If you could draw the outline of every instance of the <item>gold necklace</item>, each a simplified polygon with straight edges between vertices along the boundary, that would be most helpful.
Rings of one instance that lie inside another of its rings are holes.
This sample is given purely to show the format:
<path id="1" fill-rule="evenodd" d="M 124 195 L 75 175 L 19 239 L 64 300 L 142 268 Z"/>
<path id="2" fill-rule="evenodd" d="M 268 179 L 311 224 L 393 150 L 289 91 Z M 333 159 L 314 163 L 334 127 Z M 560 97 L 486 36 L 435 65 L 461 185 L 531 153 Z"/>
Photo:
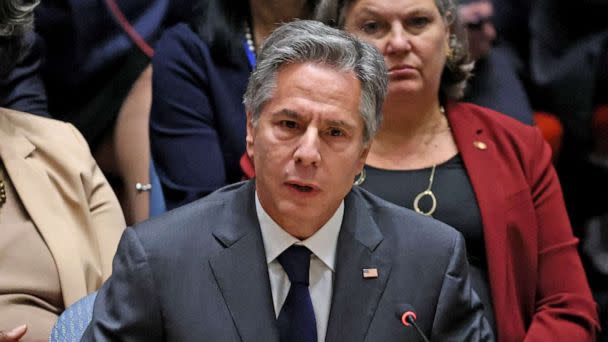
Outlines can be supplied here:
<path id="1" fill-rule="evenodd" d="M 428 216 L 432 216 L 436 209 L 437 205 L 437 200 L 432 190 L 432 187 L 437 164 L 434 164 L 432 167 L 431 174 L 429 178 L 429 184 L 427 189 L 417 194 L 414 200 L 413 205 L 415 211 L 423 215 Z M 426 213 L 421 208 L 420 210 L 419 201 L 426 196 L 430 196 L 432 203 L 431 207 Z M 366 172 L 364 167 L 361 172 L 352 185 L 360 186 L 359 185 L 363 184 L 366 178 Z M 445 115 L 445 110 L 443 106 L 439 106 L 439 110 L 442 115 Z M 449 123 L 448 128 L 449 130 Z"/>
<path id="2" fill-rule="evenodd" d="M 419 193 L 415 198 L 413 204 L 414 210 L 419 213 L 426 216 L 432 216 L 436 209 L 437 205 L 437 200 L 432 190 L 432 187 L 437 164 L 434 164 L 432 167 L 431 174 L 429 178 L 429 184 L 427 189 Z M 419 204 L 421 199 L 426 196 L 430 196 L 432 202 L 431 207 L 426 213 L 420 208 Z M 444 107 L 440 105 L 439 110 L 441 114 L 445 117 L 445 111 Z M 449 122 L 447 127 L 449 130 Z"/>
<path id="3" fill-rule="evenodd" d="M 423 191 L 417 194 L 414 200 L 413 205 L 415 211 L 423 215 L 428 216 L 432 216 L 436 209 L 437 205 L 437 200 L 432 190 L 433 182 L 437 164 L 432 166 L 431 174 L 429 178 L 429 184 L 427 188 Z M 419 203 L 421 199 L 426 196 L 430 196 L 432 203 L 431 207 L 426 213 L 420 208 Z M 366 176 L 366 172 L 364 168 L 352 185 L 358 186 L 364 183 Z"/>

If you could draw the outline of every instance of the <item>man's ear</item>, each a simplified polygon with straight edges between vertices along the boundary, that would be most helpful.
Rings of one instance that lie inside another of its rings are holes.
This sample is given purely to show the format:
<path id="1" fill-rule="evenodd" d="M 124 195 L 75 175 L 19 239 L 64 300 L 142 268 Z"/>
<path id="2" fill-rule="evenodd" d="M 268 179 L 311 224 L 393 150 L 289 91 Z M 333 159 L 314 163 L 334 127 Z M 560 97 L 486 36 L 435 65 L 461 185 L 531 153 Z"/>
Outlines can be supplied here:
<path id="1" fill-rule="evenodd" d="M 372 142 L 371 141 L 365 144 L 364 143 L 363 149 L 360 155 L 358 162 L 357 168 L 359 171 L 360 172 L 362 171 L 365 165 L 366 160 L 370 150 Z"/>
<path id="2" fill-rule="evenodd" d="M 254 160 L 253 155 L 254 146 L 255 134 L 255 127 L 253 126 L 252 119 L 252 114 L 249 110 L 246 113 L 247 126 L 246 127 L 247 134 L 246 132 L 246 150 L 247 154 L 251 160 Z"/>

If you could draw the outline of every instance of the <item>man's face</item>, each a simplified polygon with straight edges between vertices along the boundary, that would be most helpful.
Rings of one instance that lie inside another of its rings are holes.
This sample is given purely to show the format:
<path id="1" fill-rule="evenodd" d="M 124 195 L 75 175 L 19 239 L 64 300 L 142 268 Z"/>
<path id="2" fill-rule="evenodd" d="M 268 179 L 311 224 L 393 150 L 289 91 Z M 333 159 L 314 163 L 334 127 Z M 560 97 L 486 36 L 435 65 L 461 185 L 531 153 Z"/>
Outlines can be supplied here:
<path id="1" fill-rule="evenodd" d="M 369 147 L 363 143 L 364 122 L 359 113 L 361 94 L 360 82 L 353 72 L 340 72 L 329 66 L 310 63 L 299 63 L 283 66 L 278 73 L 273 97 L 264 106 L 258 121 L 254 127 L 248 119 L 247 134 L 247 152 L 254 161 L 256 176 L 256 188 L 260 202 L 266 211 L 278 224 L 292 232 L 299 226 L 304 228 L 313 224 L 317 230 L 330 218 L 352 186 L 353 180 L 363 167 Z M 303 239 L 308 236 L 295 236 Z"/>

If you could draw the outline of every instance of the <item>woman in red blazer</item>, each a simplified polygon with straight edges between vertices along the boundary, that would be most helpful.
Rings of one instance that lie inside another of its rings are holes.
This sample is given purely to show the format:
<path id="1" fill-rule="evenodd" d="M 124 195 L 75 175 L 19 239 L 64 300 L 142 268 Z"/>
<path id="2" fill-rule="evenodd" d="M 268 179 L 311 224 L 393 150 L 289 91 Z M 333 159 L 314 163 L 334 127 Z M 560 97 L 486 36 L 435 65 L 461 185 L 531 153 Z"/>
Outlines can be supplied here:
<path id="1" fill-rule="evenodd" d="M 560 184 L 551 163 L 551 151 L 536 128 L 523 125 L 499 113 L 475 105 L 449 103 L 447 109 L 447 117 L 457 147 L 469 177 L 481 214 L 492 304 L 496 321 L 496 335 L 500 341 L 593 341 L 598 326 L 595 306 L 585 276 L 576 247 L 578 240 L 573 236 L 563 200 Z"/>
<path id="2" fill-rule="evenodd" d="M 322 21 L 333 23 L 376 46 L 384 55 L 390 78 L 388 94 L 383 107 L 383 124 L 373 142 L 364 172 L 356 183 L 385 199 L 448 223 L 463 233 L 466 240 L 473 284 L 485 305 L 488 318 L 499 341 L 593 341 L 598 328 L 597 311 L 577 251 L 577 239 L 573 236 L 565 208 L 559 182 L 551 163 L 551 151 L 536 128 L 525 125 L 489 109 L 453 101 L 461 97 L 472 67 L 461 27 L 453 13 L 458 13 L 452 0 L 326 0 L 318 16 Z"/>
<path id="3" fill-rule="evenodd" d="M 383 108 L 384 121 L 368 156 L 365 174 L 355 182 L 391 201 L 444 221 L 462 232 L 466 239 L 473 283 L 486 307 L 488 318 L 499 341 L 594 341 L 599 327 L 596 309 L 576 247 L 578 242 L 573 235 L 565 207 L 560 184 L 551 162 L 551 151 L 537 129 L 486 108 L 453 101 L 460 98 L 471 69 L 461 27 L 452 15 L 456 10 L 452 0 L 324 0 L 319 20 L 336 24 L 378 47 L 384 54 L 390 77 L 389 92 Z M 244 157 L 240 164 L 248 176 L 253 176 L 252 164 Z"/>

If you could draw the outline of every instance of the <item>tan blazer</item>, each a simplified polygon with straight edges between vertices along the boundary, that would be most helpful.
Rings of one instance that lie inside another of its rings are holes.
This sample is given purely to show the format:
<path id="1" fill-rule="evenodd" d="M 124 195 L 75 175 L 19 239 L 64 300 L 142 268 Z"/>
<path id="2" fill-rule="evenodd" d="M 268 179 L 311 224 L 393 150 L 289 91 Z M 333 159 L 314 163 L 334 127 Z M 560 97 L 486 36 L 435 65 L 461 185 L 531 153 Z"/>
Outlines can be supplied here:
<path id="1" fill-rule="evenodd" d="M 71 124 L 6 109 L 0 107 L 0 154 L 6 170 L 26 210 L 48 246 L 58 268 L 64 303 L 66 307 L 87 294 L 98 289 L 104 280 L 110 276 L 112 259 L 125 224 L 124 217 L 115 195 L 93 158 L 83 137 Z"/>

